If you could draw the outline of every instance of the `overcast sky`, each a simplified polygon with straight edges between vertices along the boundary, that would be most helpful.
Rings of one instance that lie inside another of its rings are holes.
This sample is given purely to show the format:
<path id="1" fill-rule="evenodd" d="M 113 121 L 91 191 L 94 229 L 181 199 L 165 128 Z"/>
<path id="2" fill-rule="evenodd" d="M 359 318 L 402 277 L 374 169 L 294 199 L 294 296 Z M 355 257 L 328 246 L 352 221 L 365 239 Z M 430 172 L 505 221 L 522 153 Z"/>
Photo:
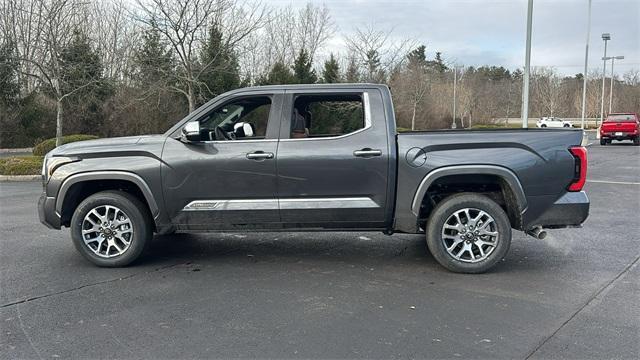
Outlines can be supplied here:
<path id="1" fill-rule="evenodd" d="M 428 56 L 432 58 L 435 51 L 441 51 L 447 61 L 463 65 L 502 65 L 511 69 L 524 66 L 524 56 L 527 0 L 409 0 L 391 1 L 369 0 L 311 0 L 315 4 L 326 4 L 338 31 L 327 47 L 328 51 L 345 52 L 341 35 L 351 33 L 355 27 L 372 24 L 383 29 L 393 29 L 396 37 L 410 37 L 427 46 Z M 573 74 L 583 72 L 588 0 L 534 0 L 532 51 L 532 66 L 555 66 L 562 74 Z M 610 32 L 612 38 L 608 46 L 608 55 L 625 55 L 625 60 L 616 62 L 615 71 L 620 74 L 632 68 L 640 69 L 640 0 L 593 0 L 589 64 L 590 69 L 602 68 L 603 42 L 600 35 L 604 32 Z M 305 1 L 268 0 L 275 5 L 285 5 L 304 6 Z"/>

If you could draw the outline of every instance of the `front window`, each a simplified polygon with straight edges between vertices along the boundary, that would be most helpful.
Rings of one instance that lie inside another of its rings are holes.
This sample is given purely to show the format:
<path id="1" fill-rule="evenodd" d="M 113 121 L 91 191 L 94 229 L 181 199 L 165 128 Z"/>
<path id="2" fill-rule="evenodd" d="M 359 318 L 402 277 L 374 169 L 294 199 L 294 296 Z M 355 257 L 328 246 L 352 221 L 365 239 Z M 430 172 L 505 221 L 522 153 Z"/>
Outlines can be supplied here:
<path id="1" fill-rule="evenodd" d="M 240 140 L 265 139 L 271 104 L 271 99 L 267 96 L 260 96 L 237 99 L 218 107 L 214 110 L 199 120 L 200 124 L 200 130 L 203 140 Z"/>

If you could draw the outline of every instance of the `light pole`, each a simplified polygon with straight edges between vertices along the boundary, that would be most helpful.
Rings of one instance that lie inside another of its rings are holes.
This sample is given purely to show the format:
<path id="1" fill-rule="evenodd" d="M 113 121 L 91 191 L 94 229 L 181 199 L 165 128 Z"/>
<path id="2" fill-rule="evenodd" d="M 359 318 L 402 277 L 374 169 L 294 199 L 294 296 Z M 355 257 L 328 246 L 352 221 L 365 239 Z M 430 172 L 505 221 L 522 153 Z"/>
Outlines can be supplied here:
<path id="1" fill-rule="evenodd" d="M 454 129 L 457 127 L 455 120 L 456 116 L 456 98 L 457 78 L 457 68 L 458 67 L 454 66 L 454 79 L 453 98 L 453 116 L 451 128 Z"/>
<path id="2" fill-rule="evenodd" d="M 527 19 L 526 43 L 525 58 L 525 64 L 523 78 L 522 105 L 521 115 L 522 117 L 522 128 L 528 128 L 528 114 L 529 92 L 530 59 L 531 55 L 531 36 L 532 22 L 533 0 L 528 0 Z"/>
<path id="3" fill-rule="evenodd" d="M 607 58 L 608 59 L 606 60 L 611 59 L 612 62 L 611 67 L 611 73 L 610 90 L 609 109 L 608 113 L 609 115 L 612 111 L 613 88 L 614 82 L 614 61 L 617 60 L 623 60 L 625 56 L 612 56 Z"/>
<path id="4" fill-rule="evenodd" d="M 603 33 L 602 38 L 604 42 L 604 46 L 603 67 L 602 92 L 601 95 L 601 107 L 600 122 L 602 122 L 604 118 L 604 95 L 605 90 L 606 68 L 606 61 L 608 60 L 604 60 L 606 57 L 607 47 L 607 43 L 611 38 L 610 34 L 608 33 Z M 596 126 L 598 129 L 599 125 L 598 122 L 596 120 Z"/>
<path id="5" fill-rule="evenodd" d="M 591 8 L 592 0 L 588 0 L 588 5 L 587 31 L 586 41 L 585 52 L 585 58 L 583 78 L 582 108 L 581 115 L 581 127 L 584 131 L 585 127 L 586 105 L 587 82 L 588 62 L 589 47 L 590 35 L 591 13 Z"/>

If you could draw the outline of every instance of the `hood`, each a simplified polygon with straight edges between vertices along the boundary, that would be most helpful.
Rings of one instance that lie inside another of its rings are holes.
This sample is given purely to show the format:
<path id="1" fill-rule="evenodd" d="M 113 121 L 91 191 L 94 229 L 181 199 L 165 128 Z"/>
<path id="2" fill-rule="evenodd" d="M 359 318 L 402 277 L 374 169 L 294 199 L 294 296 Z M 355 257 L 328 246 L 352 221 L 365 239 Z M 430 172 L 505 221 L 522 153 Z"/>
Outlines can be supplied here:
<path id="1" fill-rule="evenodd" d="M 165 139 L 164 135 L 148 135 L 144 136 L 134 136 L 111 138 L 107 138 L 74 142 L 62 145 L 52 150 L 48 155 L 61 155 L 68 156 L 72 155 L 82 157 L 83 155 L 104 153 L 104 154 L 125 152 L 130 151 L 148 151 L 155 150 L 164 143 Z"/>

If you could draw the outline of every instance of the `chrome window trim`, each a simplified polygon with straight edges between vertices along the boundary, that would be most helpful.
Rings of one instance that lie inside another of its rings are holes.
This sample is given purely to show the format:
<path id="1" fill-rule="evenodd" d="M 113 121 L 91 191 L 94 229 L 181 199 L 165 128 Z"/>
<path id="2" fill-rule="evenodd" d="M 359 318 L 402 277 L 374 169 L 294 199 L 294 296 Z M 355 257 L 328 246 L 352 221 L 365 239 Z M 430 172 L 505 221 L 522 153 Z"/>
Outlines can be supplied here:
<path id="1" fill-rule="evenodd" d="M 364 116 L 365 125 L 363 128 L 350 133 L 337 136 L 327 137 L 301 138 L 292 138 L 280 139 L 280 141 L 306 141 L 329 140 L 339 139 L 343 138 L 358 134 L 371 128 L 372 124 L 370 104 L 369 95 L 367 91 L 364 91 L 361 93 L 363 98 Z M 304 93 L 304 95 L 314 95 L 310 94 Z M 349 94 L 348 92 L 343 94 Z"/>
<path id="2" fill-rule="evenodd" d="M 368 197 L 341 197 L 339 198 L 300 198 L 270 199 L 241 199 L 219 200 L 195 200 L 186 205 L 182 211 L 241 211 L 264 210 L 295 210 L 338 209 L 373 208 L 380 207 L 374 200 Z"/>

